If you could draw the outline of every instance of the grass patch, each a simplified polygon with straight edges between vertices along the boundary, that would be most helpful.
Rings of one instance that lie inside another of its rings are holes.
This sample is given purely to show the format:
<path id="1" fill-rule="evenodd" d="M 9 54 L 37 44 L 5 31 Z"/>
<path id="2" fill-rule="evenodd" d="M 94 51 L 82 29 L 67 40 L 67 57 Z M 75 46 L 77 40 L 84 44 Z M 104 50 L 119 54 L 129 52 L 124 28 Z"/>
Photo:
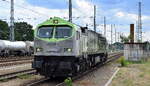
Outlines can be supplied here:
<path id="1" fill-rule="evenodd" d="M 143 78 L 145 74 L 143 73 L 138 76 L 141 78 Z"/>
<path id="2" fill-rule="evenodd" d="M 9 80 L 7 79 L 0 79 L 0 82 L 7 82 Z"/>
<path id="3" fill-rule="evenodd" d="M 117 63 L 121 64 L 121 67 L 127 67 L 128 65 L 137 64 L 146 64 L 150 65 L 150 60 L 146 60 L 136 61 L 129 61 L 125 60 L 125 57 L 124 56 L 120 57 L 117 61 Z"/>
<path id="4" fill-rule="evenodd" d="M 17 76 L 17 78 L 22 79 L 28 79 L 32 76 L 28 74 L 24 74 L 22 75 Z"/>
<path id="5" fill-rule="evenodd" d="M 133 81 L 130 79 L 125 79 L 123 82 L 123 84 L 126 84 L 126 86 L 133 86 Z"/>
<path id="6" fill-rule="evenodd" d="M 121 64 L 121 67 L 125 67 L 130 63 L 126 60 L 125 59 L 122 55 L 121 59 L 120 57 L 117 62 Z"/>
<path id="7" fill-rule="evenodd" d="M 142 61 L 128 61 L 130 65 L 131 64 L 144 64 L 148 62 L 144 60 L 140 60 Z"/>
<path id="8" fill-rule="evenodd" d="M 150 82 L 149 84 L 150 80 L 150 59 L 146 60 L 148 61 L 139 61 L 135 62 L 127 61 L 127 65 L 129 65 L 125 67 L 121 67 L 119 72 L 118 72 L 116 76 L 113 80 L 110 86 L 150 86 Z M 120 59 L 119 63 L 122 64 L 120 63 L 125 61 L 123 60 L 121 61 Z"/>

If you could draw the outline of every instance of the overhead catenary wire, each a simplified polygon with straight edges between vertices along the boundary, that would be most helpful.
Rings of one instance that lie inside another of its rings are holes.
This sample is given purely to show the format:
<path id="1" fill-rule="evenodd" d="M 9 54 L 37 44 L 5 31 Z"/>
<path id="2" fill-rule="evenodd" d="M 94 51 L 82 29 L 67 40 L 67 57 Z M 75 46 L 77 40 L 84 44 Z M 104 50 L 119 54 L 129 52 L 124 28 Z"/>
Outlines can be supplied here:
<path id="1" fill-rule="evenodd" d="M 17 4 L 14 5 L 17 6 L 30 11 L 37 14 L 41 16 L 45 16 L 49 17 L 49 15 L 41 13 L 32 9 L 28 8 L 25 7 Z M 8 3 L 10 3 L 10 1 L 4 0 L 0 0 Z"/>
<path id="2" fill-rule="evenodd" d="M 33 18 L 29 17 L 18 17 L 13 20 L 20 20 L 29 19 L 32 20 L 30 19 L 35 20 L 38 19 L 36 18 L 40 16 L 38 16 L 36 17 L 31 17 Z M 21 13 L 19 10 L 19 13 L 16 9 L 15 14 L 23 14 L 25 13 L 21 11 Z M 4 6 L 0 5 L 0 7 L 5 9 L 10 9 L 6 6 Z M 4 18 L 0 18 L 2 20 L 9 20 L 8 17 L 8 16 Z M 4 11 L 7 12 L 6 10 Z M 30 15 L 25 15 L 28 16 Z M 1 0 L 0 2 L 2 2 Z M 9 6 L 9 3 L 8 4 Z M 8 11 L 9 13 L 9 10 Z"/>
<path id="3" fill-rule="evenodd" d="M 30 13 L 29 15 L 27 12 L 20 11 L 18 9 L 15 10 L 15 14 L 18 15 L 14 17 L 14 20 L 15 22 L 20 22 L 21 21 L 21 22 L 24 22 L 24 21 L 31 21 L 32 20 L 32 21 L 38 20 L 42 18 L 43 19 L 43 16 L 40 14 L 34 12 L 31 12 L 31 10 L 28 9 L 26 9 L 24 7 L 18 6 L 18 4 L 15 4 L 16 7 L 15 8 L 18 7 L 19 9 L 20 7 L 22 8 L 29 11 Z M 2 3 L 1 8 L 4 5 L 4 2 L 8 4 L 5 4 L 5 7 L 3 7 L 5 9 L 6 14 L 9 14 L 9 13 L 7 13 L 7 10 L 9 12 L 9 8 L 7 8 L 10 5 L 10 2 L 5 0 L 0 0 L 1 3 Z M 10 23 L 9 18 L 8 18 L 8 15 L 6 15 L 4 16 L 5 18 L 1 18 L 1 20 L 7 21 L 8 23 Z M 36 15 L 34 17 L 32 17 L 33 15 Z M 22 14 L 22 15 L 19 15 Z M 27 16 L 25 17 L 25 16 Z M 42 17 L 40 18 L 40 17 Z M 3 2 L 3 3 L 2 2 Z M 7 5 L 7 6 L 6 5 Z M 16 6 L 17 5 L 17 6 Z M 33 15 L 32 15 L 33 14 Z M 31 16 L 32 15 L 32 16 Z M 39 15 L 40 15 L 40 16 Z M 18 16 L 18 17 L 17 17 Z M 17 18 L 16 18 L 17 17 Z"/>

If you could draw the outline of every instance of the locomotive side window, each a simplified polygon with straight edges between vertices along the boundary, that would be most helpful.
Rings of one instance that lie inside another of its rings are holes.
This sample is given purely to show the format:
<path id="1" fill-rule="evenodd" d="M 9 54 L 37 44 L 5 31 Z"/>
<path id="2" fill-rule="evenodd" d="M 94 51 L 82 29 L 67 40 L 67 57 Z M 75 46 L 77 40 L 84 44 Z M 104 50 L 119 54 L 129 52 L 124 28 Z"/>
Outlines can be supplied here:
<path id="1" fill-rule="evenodd" d="M 70 27 L 64 26 L 58 26 L 60 27 L 56 27 L 55 39 L 56 38 L 66 38 L 70 37 L 72 33 L 72 29 Z"/>
<path id="2" fill-rule="evenodd" d="M 38 32 L 38 36 L 41 38 L 52 38 L 53 34 L 53 27 L 43 27 L 39 28 Z"/>

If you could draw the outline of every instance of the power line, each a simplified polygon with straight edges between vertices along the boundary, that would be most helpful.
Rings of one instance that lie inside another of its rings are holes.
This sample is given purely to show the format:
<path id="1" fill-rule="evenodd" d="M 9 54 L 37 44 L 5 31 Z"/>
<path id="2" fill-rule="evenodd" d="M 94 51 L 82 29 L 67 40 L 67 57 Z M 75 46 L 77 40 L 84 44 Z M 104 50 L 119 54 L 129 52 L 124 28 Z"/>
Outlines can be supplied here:
<path id="1" fill-rule="evenodd" d="M 27 8 L 17 4 L 14 5 L 17 6 L 30 11 L 39 15 L 41 15 L 49 17 L 48 15 L 38 12 L 32 9 Z M 10 3 L 10 2 L 6 0 L 0 0 L 2 1 L 6 1 L 4 2 Z"/>
<path id="2" fill-rule="evenodd" d="M 21 18 L 17 18 L 13 20 L 22 20 L 27 19 L 32 20 L 30 19 L 34 20 L 37 20 L 36 16 L 34 19 L 33 17 L 31 18 L 27 17 L 29 18 L 23 18 L 19 17 Z M 24 14 L 24 12 L 20 12 L 19 13 L 16 9 L 15 14 L 17 14 L 17 12 L 20 14 Z M 0 7 L 1 7 L 5 9 L 10 9 L 8 7 L 4 6 L 5 7 L 1 6 Z M 7 20 L 9 19 L 3 18 L 0 19 L 3 20 Z M 35 15 L 35 14 L 34 13 L 34 15 Z"/>

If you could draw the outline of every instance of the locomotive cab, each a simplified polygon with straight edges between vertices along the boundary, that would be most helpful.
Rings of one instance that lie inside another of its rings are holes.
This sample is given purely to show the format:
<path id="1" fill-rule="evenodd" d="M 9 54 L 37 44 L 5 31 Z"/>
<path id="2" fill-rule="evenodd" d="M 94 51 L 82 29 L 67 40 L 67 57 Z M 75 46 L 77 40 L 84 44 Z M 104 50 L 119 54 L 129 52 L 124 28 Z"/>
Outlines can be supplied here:
<path id="1" fill-rule="evenodd" d="M 72 67 L 72 63 L 76 60 L 75 57 L 78 57 L 79 53 L 79 47 L 76 46 L 78 46 L 80 42 L 79 43 L 80 36 L 79 36 L 81 32 L 82 31 L 78 31 L 78 39 L 76 33 L 77 27 L 70 23 L 62 20 L 58 18 L 53 18 L 55 19 L 51 19 L 45 23 L 39 25 L 35 31 L 34 49 L 34 53 L 35 59 L 33 64 L 33 68 L 36 68 L 39 73 L 40 71 L 40 74 L 47 75 L 47 76 L 54 75 L 59 75 L 68 76 L 69 73 L 71 76 Z M 44 66 L 48 69 L 53 69 L 51 70 L 46 72 L 43 70 L 39 70 L 43 65 L 43 64 L 47 66 Z M 58 74 L 53 74 L 54 72 Z M 59 70 L 56 69 L 58 68 Z M 76 41 L 77 40 L 79 41 Z"/>
<path id="2" fill-rule="evenodd" d="M 38 29 L 37 34 L 36 36 L 39 38 L 35 38 L 35 55 L 38 56 L 43 56 L 41 55 L 47 56 L 45 55 L 50 56 L 70 56 L 75 55 L 74 44 L 75 44 L 74 39 L 75 39 L 75 35 L 74 35 L 72 27 L 65 25 L 63 26 L 43 26 Z"/>

